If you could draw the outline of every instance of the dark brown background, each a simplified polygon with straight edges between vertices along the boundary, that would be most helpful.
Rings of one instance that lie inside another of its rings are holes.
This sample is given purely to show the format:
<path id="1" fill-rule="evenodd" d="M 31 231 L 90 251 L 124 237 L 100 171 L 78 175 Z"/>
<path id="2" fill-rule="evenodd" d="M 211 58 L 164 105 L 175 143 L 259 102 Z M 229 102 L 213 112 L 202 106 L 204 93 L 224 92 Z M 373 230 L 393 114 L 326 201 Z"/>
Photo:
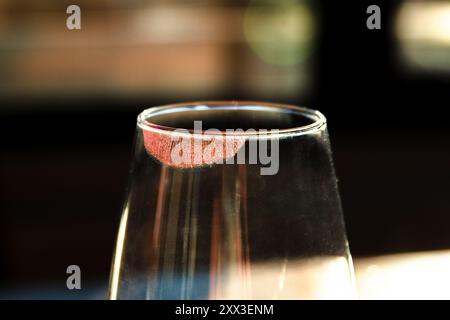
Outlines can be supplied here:
<path id="1" fill-rule="evenodd" d="M 311 90 L 283 99 L 266 97 L 262 99 L 303 105 L 321 110 L 328 119 L 351 250 L 355 257 L 388 253 L 450 248 L 450 202 L 450 159 L 448 118 L 450 73 L 406 72 L 399 65 L 398 42 L 393 34 L 394 16 L 401 2 L 385 1 L 321 1 L 314 2 L 320 16 L 317 48 L 312 59 L 314 85 Z M 161 97 L 156 94 L 116 96 L 101 91 L 92 93 L 58 92 L 37 96 L 29 94 L 7 94 L 0 98 L 0 132 L 2 144 L 0 175 L 0 297 L 90 297 L 103 294 L 107 281 L 126 183 L 136 116 L 144 107 L 188 100 L 221 99 L 261 99 L 257 94 L 250 93 L 236 85 L 231 85 L 213 93 L 196 94 L 188 97 L 180 93 Z M 83 293 L 74 293 L 65 291 L 65 269 L 70 263 L 82 267 Z M 365 8 L 373 2 L 382 7 L 382 30 L 371 31 L 365 28 Z M 245 6 L 247 1 L 222 3 L 221 5 Z M 13 9 L 25 11 L 27 5 Z M 70 49 L 66 57 L 70 61 Z"/>

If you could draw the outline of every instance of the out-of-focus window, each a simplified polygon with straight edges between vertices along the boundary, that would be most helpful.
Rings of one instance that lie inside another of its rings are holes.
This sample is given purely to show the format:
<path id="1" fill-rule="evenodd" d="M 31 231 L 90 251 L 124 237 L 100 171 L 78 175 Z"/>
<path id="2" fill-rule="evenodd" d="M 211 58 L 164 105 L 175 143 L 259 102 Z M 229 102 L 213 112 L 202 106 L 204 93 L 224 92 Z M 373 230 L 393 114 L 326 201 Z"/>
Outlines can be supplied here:
<path id="1" fill-rule="evenodd" d="M 356 259 L 355 263 L 358 291 L 360 299 L 410 299 L 415 300 L 426 299 L 450 299 L 450 293 L 448 289 L 450 284 L 450 277 L 448 271 L 450 267 L 450 254 L 448 250 L 439 251 L 419 252 L 398 254 L 375 257 L 371 257 Z"/>
<path id="2" fill-rule="evenodd" d="M 408 66 L 416 70 L 438 71 L 439 72 L 450 73 L 450 1 L 408 0 L 401 7 L 398 13 L 396 24 L 396 34 L 400 44 L 402 57 Z"/>
<path id="3" fill-rule="evenodd" d="M 0 0 L 0 95 L 10 97 L 61 95 L 93 95 L 148 96 L 175 99 L 214 97 L 229 93 L 242 92 L 257 99 L 269 98 L 288 99 L 307 93 L 313 84 L 310 68 L 315 47 L 315 12 L 307 0 L 200 1 L 175 0 L 167 1 L 91 1 L 81 0 L 76 2 L 81 8 L 81 30 L 67 30 L 66 25 L 66 9 L 70 1 L 50 0 L 30 1 Z"/>

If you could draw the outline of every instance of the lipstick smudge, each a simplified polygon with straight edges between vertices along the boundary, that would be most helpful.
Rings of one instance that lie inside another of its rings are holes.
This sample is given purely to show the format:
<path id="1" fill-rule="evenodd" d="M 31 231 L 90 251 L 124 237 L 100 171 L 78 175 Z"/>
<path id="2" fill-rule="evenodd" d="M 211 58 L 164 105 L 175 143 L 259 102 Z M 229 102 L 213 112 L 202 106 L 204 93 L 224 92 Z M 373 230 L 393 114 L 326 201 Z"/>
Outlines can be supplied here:
<path id="1" fill-rule="evenodd" d="M 242 136 L 219 135 L 195 134 L 177 135 L 170 131 L 166 132 L 158 132 L 143 129 L 144 146 L 147 152 L 165 165 L 180 168 L 191 168 L 218 163 L 225 163 L 226 160 L 234 157 L 245 144 L 246 138 Z"/>

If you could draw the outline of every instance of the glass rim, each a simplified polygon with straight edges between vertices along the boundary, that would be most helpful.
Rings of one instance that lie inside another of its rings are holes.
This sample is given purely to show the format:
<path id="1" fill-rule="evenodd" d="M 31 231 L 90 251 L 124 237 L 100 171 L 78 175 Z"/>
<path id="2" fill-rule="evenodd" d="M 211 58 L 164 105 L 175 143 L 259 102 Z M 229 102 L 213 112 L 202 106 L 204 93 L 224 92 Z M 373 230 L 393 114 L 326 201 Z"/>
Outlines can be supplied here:
<path id="1" fill-rule="evenodd" d="M 272 136 L 277 135 L 301 135 L 310 134 L 321 130 L 325 127 L 327 122 L 326 118 L 320 111 L 298 106 L 280 103 L 253 101 L 237 100 L 228 101 L 224 100 L 222 101 L 198 101 L 170 104 L 152 107 L 144 110 L 137 116 L 137 125 L 144 130 L 169 134 L 176 132 L 181 129 L 186 131 L 194 135 L 199 134 L 209 136 L 217 135 L 232 136 L 261 136 L 269 134 Z M 306 125 L 280 129 L 265 129 L 265 131 L 235 132 L 225 131 L 234 129 L 219 130 L 206 132 L 209 129 L 199 131 L 192 129 L 164 126 L 148 121 L 153 116 L 161 115 L 179 112 L 194 111 L 205 111 L 210 109 L 229 110 L 259 110 L 263 112 L 278 112 L 296 114 L 310 119 L 312 123 Z"/>

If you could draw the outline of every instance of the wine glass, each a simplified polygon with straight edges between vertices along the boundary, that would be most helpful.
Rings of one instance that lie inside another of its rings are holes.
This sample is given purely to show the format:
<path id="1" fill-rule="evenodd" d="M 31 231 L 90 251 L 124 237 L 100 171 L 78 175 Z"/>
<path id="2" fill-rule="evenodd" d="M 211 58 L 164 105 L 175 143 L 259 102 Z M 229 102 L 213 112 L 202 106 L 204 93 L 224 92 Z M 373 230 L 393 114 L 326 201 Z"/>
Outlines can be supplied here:
<path id="1" fill-rule="evenodd" d="M 353 269 L 345 229 L 326 125 L 326 119 L 320 112 L 304 108 L 280 104 L 259 102 L 216 101 L 178 104 L 147 109 L 138 116 L 133 158 L 128 189 L 118 234 L 116 249 L 112 265 L 109 293 L 109 299 L 343 299 L 355 297 Z"/>

